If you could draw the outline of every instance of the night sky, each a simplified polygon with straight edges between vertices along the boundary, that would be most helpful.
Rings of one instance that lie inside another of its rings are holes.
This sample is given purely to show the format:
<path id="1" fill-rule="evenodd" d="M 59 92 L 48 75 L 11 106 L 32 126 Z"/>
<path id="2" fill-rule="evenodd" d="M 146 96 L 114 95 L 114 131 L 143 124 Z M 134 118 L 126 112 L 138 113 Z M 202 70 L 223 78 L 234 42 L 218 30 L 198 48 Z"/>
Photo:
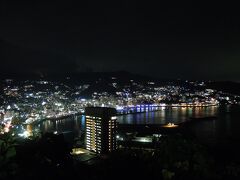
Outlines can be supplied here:
<path id="1" fill-rule="evenodd" d="M 32 72 L 37 73 L 81 72 L 100 71 L 114 71 L 123 70 L 135 73 L 161 78 L 203 79 L 240 81 L 240 19 L 238 6 L 234 4 L 209 3 L 205 4 L 201 1 L 194 3 L 187 3 L 170 1 L 166 3 L 153 4 L 147 1 L 129 1 L 99 2 L 90 1 L 76 4 L 70 1 L 61 2 L 57 1 L 39 2 L 1 0 L 0 5 L 0 50 L 1 72 L 10 73 Z"/>

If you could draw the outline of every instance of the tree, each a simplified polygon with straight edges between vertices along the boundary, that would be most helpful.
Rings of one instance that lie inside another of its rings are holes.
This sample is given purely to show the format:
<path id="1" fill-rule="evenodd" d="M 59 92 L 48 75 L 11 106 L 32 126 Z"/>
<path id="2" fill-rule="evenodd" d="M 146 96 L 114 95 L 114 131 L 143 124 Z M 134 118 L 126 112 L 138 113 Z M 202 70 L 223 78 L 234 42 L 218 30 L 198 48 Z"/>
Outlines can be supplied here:
<path id="1" fill-rule="evenodd" d="M 20 122 L 19 118 L 17 118 L 16 116 L 12 118 L 11 124 L 14 126 L 16 125 L 16 126 L 21 124 L 21 120 Z"/>
<path id="2" fill-rule="evenodd" d="M 0 179 L 3 179 L 10 176 L 15 174 L 16 172 L 16 162 L 15 164 L 14 159 L 16 155 L 16 148 L 15 150 L 16 141 L 12 135 L 11 136 L 12 132 L 7 133 L 1 134 L 0 135 Z"/>

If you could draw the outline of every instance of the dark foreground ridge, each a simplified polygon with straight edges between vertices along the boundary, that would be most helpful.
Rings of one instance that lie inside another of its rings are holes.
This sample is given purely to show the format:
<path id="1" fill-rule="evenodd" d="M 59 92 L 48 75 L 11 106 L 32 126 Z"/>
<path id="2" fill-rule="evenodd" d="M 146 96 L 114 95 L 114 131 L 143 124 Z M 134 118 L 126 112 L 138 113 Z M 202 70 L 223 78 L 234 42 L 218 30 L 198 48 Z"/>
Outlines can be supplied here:
<path id="1" fill-rule="evenodd" d="M 1 151 L 0 177 L 2 180 L 9 179 L 17 180 L 22 179 L 82 179 L 114 179 L 117 177 L 121 179 L 132 179 L 132 177 L 139 179 L 219 179 L 236 179 L 240 177 L 240 169 L 239 162 L 233 159 L 229 160 L 224 160 L 219 156 L 213 155 L 208 149 L 193 138 L 189 138 L 184 135 L 177 133 L 161 137 L 158 144 L 153 148 L 135 148 L 130 146 L 120 147 L 115 151 L 108 154 L 95 156 L 91 161 L 80 161 L 70 154 L 71 148 L 64 140 L 63 135 L 56 135 L 48 133 L 39 138 L 33 138 L 26 141 L 21 141 L 12 137 L 7 134 L 1 135 Z"/>

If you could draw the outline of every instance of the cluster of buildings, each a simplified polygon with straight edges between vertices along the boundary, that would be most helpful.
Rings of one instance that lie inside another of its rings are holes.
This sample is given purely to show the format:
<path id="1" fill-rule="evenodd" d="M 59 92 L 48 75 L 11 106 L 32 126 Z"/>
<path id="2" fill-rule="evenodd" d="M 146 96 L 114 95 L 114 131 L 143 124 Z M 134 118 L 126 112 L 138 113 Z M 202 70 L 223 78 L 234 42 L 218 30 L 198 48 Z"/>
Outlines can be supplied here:
<path id="1" fill-rule="evenodd" d="M 129 130 L 127 134 L 118 132 L 121 131 L 118 126 L 117 119 L 117 111 L 115 108 L 101 107 L 87 107 L 85 111 L 86 115 L 85 128 L 85 147 L 89 152 L 93 152 L 99 154 L 103 154 L 111 152 L 115 150 L 119 147 L 125 147 L 130 145 L 135 148 L 145 148 L 149 149 L 153 148 L 153 142 L 156 146 L 156 143 L 163 134 L 155 133 L 153 132 L 159 132 L 159 129 L 166 129 L 161 132 L 166 132 L 167 129 L 172 130 L 171 132 L 179 126 L 172 123 L 170 123 L 160 127 L 154 127 L 151 131 L 151 136 L 149 135 L 137 136 L 129 132 Z M 83 149 L 79 148 L 75 148 L 73 154 L 77 155 L 83 153 L 87 152 Z M 124 134 L 129 137 L 121 136 Z"/>
<path id="2" fill-rule="evenodd" d="M 0 98 L 1 103 L 0 108 L 0 121 L 6 123 L 14 118 L 19 120 L 22 123 L 33 123 L 33 122 L 48 118 L 57 118 L 78 113 L 84 113 L 85 107 L 93 106 L 96 107 L 111 107 L 121 111 L 127 108 L 135 107 L 143 105 L 166 106 L 206 106 L 217 105 L 222 102 L 232 104 L 239 104 L 240 100 L 239 96 L 228 94 L 211 89 L 206 89 L 203 82 L 190 82 L 184 85 L 171 83 L 160 84 L 153 81 L 140 81 L 132 79 L 126 80 L 124 82 L 116 77 L 110 77 L 107 79 L 99 79 L 92 81 L 81 83 L 75 83 L 69 82 L 69 78 L 64 81 L 36 80 L 19 80 L 7 79 L 2 81 L 2 88 Z"/>

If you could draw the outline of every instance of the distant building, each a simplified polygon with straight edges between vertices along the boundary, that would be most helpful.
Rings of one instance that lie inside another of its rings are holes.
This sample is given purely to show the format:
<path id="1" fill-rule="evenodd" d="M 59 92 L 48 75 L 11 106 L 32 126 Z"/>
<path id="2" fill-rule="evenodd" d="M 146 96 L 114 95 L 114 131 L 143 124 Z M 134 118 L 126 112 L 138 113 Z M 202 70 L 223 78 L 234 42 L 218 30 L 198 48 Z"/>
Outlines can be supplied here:
<path id="1" fill-rule="evenodd" d="M 86 149 L 98 153 L 105 153 L 110 152 L 116 149 L 116 118 L 116 109 L 112 108 L 100 107 L 88 107 L 85 109 L 86 119 Z"/>

